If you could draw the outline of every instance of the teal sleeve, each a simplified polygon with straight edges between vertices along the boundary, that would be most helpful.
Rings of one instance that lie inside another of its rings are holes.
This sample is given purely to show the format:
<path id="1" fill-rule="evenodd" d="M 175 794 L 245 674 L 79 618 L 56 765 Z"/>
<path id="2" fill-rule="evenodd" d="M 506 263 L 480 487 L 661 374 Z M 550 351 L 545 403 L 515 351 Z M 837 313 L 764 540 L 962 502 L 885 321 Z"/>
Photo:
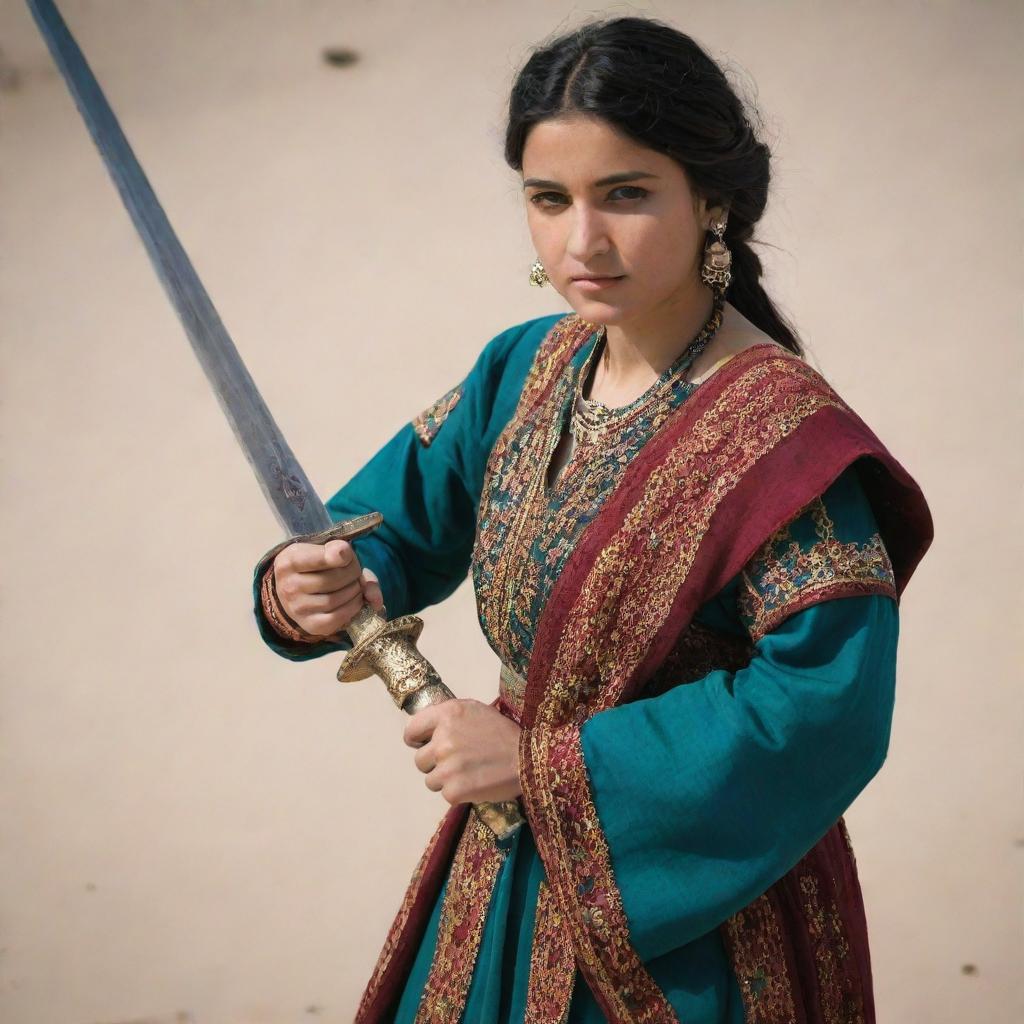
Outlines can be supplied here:
<path id="1" fill-rule="evenodd" d="M 475 533 L 476 516 L 487 458 L 499 434 L 512 415 L 536 350 L 552 325 L 565 313 L 533 319 L 506 329 L 489 341 L 466 376 L 414 421 L 408 422 L 345 484 L 324 503 L 333 523 L 372 511 L 383 513 L 383 524 L 372 533 L 352 542 L 361 564 L 378 575 L 388 618 L 414 613 L 451 595 L 468 573 Z M 320 643 L 292 643 L 276 633 L 261 612 L 259 582 L 268 563 L 262 558 L 255 568 L 252 581 L 254 612 L 261 637 L 273 651 L 295 662 L 350 648 L 350 640 L 326 640 Z"/>
<path id="2" fill-rule="evenodd" d="M 869 505 L 850 469 L 822 497 L 764 545 L 733 587 L 734 617 L 755 638 L 766 621 L 771 628 L 757 639 L 749 666 L 734 672 L 719 670 L 656 696 L 601 711 L 585 723 L 580 734 L 592 790 L 635 948 L 645 962 L 700 938 L 758 897 L 789 870 L 835 823 L 882 765 L 887 752 L 893 708 L 898 627 L 897 605 L 884 578 L 888 564 Z M 830 599 L 829 581 L 841 587 L 844 579 L 864 582 L 863 593 L 849 586 Z"/>

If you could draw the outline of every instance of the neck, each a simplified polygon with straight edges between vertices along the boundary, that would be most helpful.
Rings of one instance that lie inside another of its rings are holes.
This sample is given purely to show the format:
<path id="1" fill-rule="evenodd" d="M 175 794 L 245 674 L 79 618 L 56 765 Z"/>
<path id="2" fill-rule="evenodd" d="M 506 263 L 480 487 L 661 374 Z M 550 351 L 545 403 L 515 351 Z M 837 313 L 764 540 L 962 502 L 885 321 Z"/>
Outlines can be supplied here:
<path id="1" fill-rule="evenodd" d="M 710 317 L 713 309 L 713 292 L 701 282 L 696 282 L 684 292 L 673 295 L 671 299 L 640 317 L 620 324 L 609 324 L 606 329 L 606 344 L 603 372 L 605 384 L 614 389 L 627 389 L 632 385 L 638 386 L 658 378 L 682 353 Z"/>

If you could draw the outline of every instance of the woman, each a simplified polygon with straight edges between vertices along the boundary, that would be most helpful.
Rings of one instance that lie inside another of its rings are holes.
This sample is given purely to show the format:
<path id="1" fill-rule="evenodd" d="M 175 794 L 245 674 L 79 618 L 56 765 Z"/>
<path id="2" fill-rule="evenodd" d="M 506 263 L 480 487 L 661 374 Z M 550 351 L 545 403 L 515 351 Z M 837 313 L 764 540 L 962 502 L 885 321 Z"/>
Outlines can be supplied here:
<path id="1" fill-rule="evenodd" d="M 456 700 L 417 711 L 404 731 L 426 785 L 452 804 L 424 852 L 358 1009 L 358 1021 L 873 1021 L 866 927 L 852 850 L 841 816 L 886 757 L 893 703 L 898 597 L 931 540 L 931 519 L 918 487 L 859 418 L 802 358 L 799 343 L 760 286 L 761 263 L 748 245 L 768 198 L 769 158 L 721 71 L 692 39 L 653 19 L 620 18 L 587 25 L 534 52 L 514 83 L 506 141 L 506 161 L 522 175 L 529 228 L 538 256 L 530 279 L 555 286 L 574 312 L 525 321 L 491 339 L 467 377 L 401 430 L 327 504 L 334 521 L 381 510 L 385 525 L 354 542 L 292 543 L 263 557 L 253 577 L 263 639 L 282 655 L 299 661 L 350 646 L 341 630 L 365 602 L 401 615 L 440 601 L 472 570 L 481 627 L 503 664 L 496 703 Z M 501 841 L 469 810 L 469 802 L 519 799 L 527 821 Z"/>

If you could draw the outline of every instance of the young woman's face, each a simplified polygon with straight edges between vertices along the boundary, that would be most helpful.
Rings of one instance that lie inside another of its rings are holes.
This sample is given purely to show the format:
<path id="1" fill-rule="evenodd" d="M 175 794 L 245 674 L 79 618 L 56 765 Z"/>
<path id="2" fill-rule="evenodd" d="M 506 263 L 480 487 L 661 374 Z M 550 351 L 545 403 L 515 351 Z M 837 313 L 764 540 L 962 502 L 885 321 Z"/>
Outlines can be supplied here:
<path id="1" fill-rule="evenodd" d="M 682 167 L 669 157 L 626 138 L 602 119 L 585 115 L 572 115 L 539 123 L 530 130 L 524 147 L 522 172 L 529 228 L 535 250 L 553 286 L 584 319 L 601 324 L 617 324 L 640 318 L 666 305 L 691 300 L 703 285 L 698 274 L 709 220 L 705 199 L 694 196 Z M 604 277 L 590 284 L 580 277 Z"/>

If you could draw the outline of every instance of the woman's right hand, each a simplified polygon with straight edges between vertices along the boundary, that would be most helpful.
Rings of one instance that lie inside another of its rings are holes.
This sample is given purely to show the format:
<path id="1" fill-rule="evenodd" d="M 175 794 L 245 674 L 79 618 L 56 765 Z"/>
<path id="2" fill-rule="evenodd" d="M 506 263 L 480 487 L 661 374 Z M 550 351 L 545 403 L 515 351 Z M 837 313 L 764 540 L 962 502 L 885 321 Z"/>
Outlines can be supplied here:
<path id="1" fill-rule="evenodd" d="M 362 568 L 350 541 L 333 540 L 323 545 L 297 541 L 282 549 L 273 561 L 274 582 L 278 600 L 291 618 L 308 633 L 315 636 L 333 636 L 346 627 L 366 603 L 383 614 L 383 599 L 377 576 L 371 570 Z"/>

